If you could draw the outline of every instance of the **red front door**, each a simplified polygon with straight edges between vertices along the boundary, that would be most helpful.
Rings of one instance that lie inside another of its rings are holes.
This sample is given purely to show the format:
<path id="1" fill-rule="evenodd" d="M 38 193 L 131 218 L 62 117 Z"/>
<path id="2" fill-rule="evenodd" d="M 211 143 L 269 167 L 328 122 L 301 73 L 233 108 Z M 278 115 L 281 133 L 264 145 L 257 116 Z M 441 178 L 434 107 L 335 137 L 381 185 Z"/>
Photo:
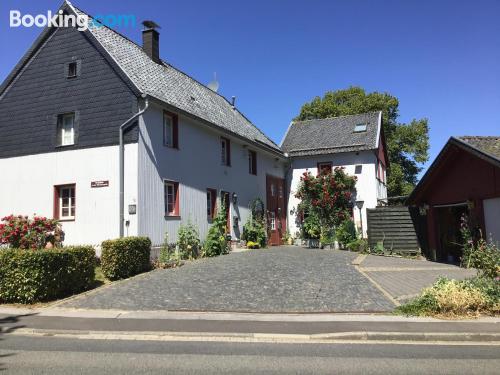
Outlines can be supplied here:
<path id="1" fill-rule="evenodd" d="M 268 235 L 270 245 L 278 245 L 282 244 L 282 239 L 283 235 L 286 230 L 285 190 L 285 180 L 274 176 L 266 175 L 267 205 L 267 213 Z"/>

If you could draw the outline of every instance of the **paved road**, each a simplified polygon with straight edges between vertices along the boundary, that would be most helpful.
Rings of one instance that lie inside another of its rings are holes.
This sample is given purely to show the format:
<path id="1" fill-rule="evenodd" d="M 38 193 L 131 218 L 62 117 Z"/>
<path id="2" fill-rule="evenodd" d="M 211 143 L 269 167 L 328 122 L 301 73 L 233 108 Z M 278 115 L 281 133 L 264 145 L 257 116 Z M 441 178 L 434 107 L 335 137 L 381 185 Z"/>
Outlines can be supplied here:
<path id="1" fill-rule="evenodd" d="M 4 336 L 0 346 L 0 368 L 5 369 L 5 374 L 115 374 L 119 373 L 198 374 L 332 374 L 336 373 L 349 374 L 497 374 L 500 367 L 500 351 L 498 346 L 405 345 L 377 344 L 259 344 L 226 343 L 85 340 L 14 336 Z"/>
<path id="2" fill-rule="evenodd" d="M 391 311 L 395 305 L 351 264 L 358 254 L 341 251 L 310 249 L 295 247 L 281 247 L 232 254 L 210 259 L 201 259 L 176 269 L 159 270 L 116 284 L 92 294 L 65 303 L 61 307 L 69 307 L 97 309 L 143 310 L 235 311 L 244 312 L 380 312 Z"/>

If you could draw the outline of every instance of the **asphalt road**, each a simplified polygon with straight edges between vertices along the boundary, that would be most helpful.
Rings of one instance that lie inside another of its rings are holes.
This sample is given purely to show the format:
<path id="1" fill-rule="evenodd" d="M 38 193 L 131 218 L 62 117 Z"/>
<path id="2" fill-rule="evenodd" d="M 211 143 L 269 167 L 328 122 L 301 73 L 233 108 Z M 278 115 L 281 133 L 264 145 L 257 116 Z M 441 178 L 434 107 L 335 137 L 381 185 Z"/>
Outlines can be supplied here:
<path id="1" fill-rule="evenodd" d="M 288 344 L 188 342 L 122 341 L 24 337 L 4 335 L 0 344 L 0 368 L 3 374 L 118 374 L 126 373 L 143 374 L 159 373 L 166 374 L 307 374 L 478 374 L 500 374 L 500 346 L 492 346 L 369 344 Z"/>

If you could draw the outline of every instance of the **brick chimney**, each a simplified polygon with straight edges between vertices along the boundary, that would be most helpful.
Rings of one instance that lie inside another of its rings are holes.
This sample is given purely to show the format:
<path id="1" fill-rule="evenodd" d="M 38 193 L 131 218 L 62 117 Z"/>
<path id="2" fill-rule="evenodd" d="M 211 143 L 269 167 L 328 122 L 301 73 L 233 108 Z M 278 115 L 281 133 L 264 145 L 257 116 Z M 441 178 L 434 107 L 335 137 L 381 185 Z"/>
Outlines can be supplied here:
<path id="1" fill-rule="evenodd" d="M 155 29 L 160 28 L 155 22 L 151 21 L 143 21 L 142 23 L 144 27 L 143 32 L 142 30 L 143 48 L 144 52 L 156 63 L 160 63 L 159 48 L 159 32 Z"/>

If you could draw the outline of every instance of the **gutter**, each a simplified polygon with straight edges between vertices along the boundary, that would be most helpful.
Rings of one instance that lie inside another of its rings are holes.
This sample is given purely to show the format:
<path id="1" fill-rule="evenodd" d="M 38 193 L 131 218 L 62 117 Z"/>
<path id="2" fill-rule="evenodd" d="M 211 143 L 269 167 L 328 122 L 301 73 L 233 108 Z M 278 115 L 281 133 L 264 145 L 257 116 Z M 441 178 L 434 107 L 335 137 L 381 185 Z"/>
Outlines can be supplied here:
<path id="1" fill-rule="evenodd" d="M 120 126 L 119 131 L 119 218 L 119 238 L 124 237 L 124 138 L 124 131 L 131 127 L 131 123 L 140 116 L 147 110 L 149 106 L 149 102 L 147 96 L 143 94 L 142 97 L 145 101 L 145 105 L 143 109 L 139 111 L 128 119 Z"/>

